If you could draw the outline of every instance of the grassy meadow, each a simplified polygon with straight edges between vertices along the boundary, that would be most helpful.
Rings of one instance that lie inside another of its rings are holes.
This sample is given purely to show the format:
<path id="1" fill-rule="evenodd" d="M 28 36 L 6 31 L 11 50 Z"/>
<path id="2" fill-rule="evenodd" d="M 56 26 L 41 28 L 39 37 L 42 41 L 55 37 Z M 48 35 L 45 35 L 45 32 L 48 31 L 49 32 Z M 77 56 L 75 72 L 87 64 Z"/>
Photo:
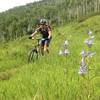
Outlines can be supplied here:
<path id="1" fill-rule="evenodd" d="M 98 15 L 85 20 L 85 21 L 78 23 L 72 23 L 59 27 L 54 28 L 54 30 L 52 30 L 53 37 L 50 46 L 50 52 L 48 55 L 39 57 L 39 60 L 29 64 L 27 62 L 27 56 L 28 52 L 33 46 L 36 42 L 35 40 L 29 40 L 27 36 L 22 37 L 10 42 L 2 44 L 1 42 L 0 47 L 0 100 L 100 100 L 100 16 Z M 85 77 L 90 77 L 95 76 L 94 78 L 90 80 L 83 77 L 78 74 L 79 69 L 80 65 L 81 57 L 80 53 L 83 49 L 88 50 L 88 49 L 84 42 L 88 35 L 86 34 L 88 30 L 92 30 L 94 37 L 95 35 L 93 47 L 92 46 L 91 51 L 97 52 L 95 56 L 91 58 L 91 63 L 90 61 L 89 66 L 91 66 L 92 70 L 88 73 L 86 73 Z M 69 49 L 70 53 L 68 57 L 59 56 L 59 50 L 61 49 L 61 45 L 63 44 L 66 39 L 69 40 Z"/>

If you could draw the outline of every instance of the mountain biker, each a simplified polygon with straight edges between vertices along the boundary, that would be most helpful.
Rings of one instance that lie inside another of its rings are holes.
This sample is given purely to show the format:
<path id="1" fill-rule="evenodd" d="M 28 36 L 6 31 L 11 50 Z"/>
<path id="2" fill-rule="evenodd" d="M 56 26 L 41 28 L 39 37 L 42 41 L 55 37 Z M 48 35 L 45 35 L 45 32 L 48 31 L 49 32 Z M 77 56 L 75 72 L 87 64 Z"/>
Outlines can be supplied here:
<path id="1" fill-rule="evenodd" d="M 40 45 L 41 47 L 41 52 L 43 56 L 44 54 L 44 52 L 50 53 L 49 52 L 48 48 L 52 37 L 50 25 L 49 27 L 48 23 L 46 19 L 41 19 L 39 25 L 39 27 L 35 30 L 36 31 L 32 33 L 31 36 L 32 37 L 34 37 L 35 34 L 39 32 L 41 35 L 42 36 Z"/>

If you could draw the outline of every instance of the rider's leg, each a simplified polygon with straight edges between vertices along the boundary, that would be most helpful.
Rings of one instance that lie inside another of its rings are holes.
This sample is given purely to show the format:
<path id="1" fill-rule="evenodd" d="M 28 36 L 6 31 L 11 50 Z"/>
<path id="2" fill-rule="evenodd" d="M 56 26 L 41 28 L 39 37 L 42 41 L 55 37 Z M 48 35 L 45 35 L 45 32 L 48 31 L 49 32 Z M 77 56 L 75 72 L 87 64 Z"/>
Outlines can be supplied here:
<path id="1" fill-rule="evenodd" d="M 50 40 L 45 40 L 44 51 L 45 52 L 49 53 L 49 46 Z"/>
<path id="2" fill-rule="evenodd" d="M 45 47 L 41 46 L 41 54 L 44 55 L 44 48 Z"/>
<path id="3" fill-rule="evenodd" d="M 48 47 L 46 43 L 44 46 L 44 52 L 47 52 L 48 51 Z"/>
<path id="4" fill-rule="evenodd" d="M 44 41 L 42 39 L 41 43 L 41 47 L 40 45 L 41 50 L 41 54 L 44 55 Z"/>

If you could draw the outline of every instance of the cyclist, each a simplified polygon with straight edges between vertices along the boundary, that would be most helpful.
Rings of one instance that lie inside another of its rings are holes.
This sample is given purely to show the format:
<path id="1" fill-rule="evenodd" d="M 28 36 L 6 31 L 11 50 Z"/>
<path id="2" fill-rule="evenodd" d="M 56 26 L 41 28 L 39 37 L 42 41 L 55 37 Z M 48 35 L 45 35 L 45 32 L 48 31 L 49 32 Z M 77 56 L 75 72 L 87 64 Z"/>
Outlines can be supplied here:
<path id="1" fill-rule="evenodd" d="M 35 32 L 31 34 L 31 38 L 32 36 L 34 39 L 34 35 L 39 32 L 40 33 L 42 37 L 41 40 L 41 45 L 40 43 L 41 46 L 41 51 L 43 56 L 45 51 L 46 52 L 49 53 L 49 52 L 48 48 L 52 37 L 50 25 L 49 27 L 48 23 L 46 19 L 41 19 L 39 25 L 39 26 L 35 31 Z"/>

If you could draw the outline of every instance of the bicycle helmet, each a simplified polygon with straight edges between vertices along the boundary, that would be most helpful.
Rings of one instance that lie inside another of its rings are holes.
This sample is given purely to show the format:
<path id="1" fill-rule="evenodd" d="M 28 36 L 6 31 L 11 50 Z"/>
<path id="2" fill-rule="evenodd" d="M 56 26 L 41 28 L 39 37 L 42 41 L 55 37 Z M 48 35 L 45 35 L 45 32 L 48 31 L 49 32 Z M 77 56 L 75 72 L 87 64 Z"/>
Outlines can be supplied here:
<path id="1" fill-rule="evenodd" d="M 47 25 L 48 23 L 49 22 L 45 19 L 41 19 L 40 22 L 41 25 Z"/>

